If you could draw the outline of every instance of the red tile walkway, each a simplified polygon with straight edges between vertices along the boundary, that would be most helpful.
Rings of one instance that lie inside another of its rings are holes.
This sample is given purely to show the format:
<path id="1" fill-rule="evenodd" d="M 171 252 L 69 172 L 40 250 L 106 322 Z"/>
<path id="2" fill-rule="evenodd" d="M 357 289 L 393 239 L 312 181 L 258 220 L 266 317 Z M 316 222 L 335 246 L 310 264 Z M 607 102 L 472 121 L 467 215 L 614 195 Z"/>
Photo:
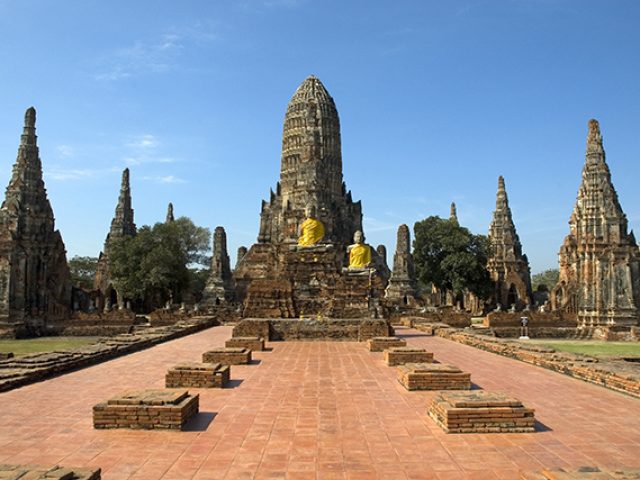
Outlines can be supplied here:
<path id="1" fill-rule="evenodd" d="M 191 389 L 200 393 L 202 413 L 182 432 L 92 429 L 92 405 L 128 388 L 163 388 L 166 369 L 179 361 L 197 361 L 208 347 L 221 346 L 230 335 L 231 327 L 218 327 L 118 359 L 0 395 L 0 463 L 28 463 L 102 467 L 104 479 L 308 479 L 515 479 L 519 469 L 590 465 L 640 468 L 640 400 L 529 365 L 438 338 L 421 336 L 416 330 L 398 328 L 411 344 L 424 346 L 433 351 L 437 360 L 455 364 L 472 373 L 472 381 L 481 388 L 507 392 L 535 409 L 542 430 L 531 434 L 487 434 L 445 435 L 425 413 L 433 392 L 408 392 L 395 381 L 395 369 L 384 365 L 381 353 L 369 353 L 364 344 L 345 342 L 300 342 L 272 343 L 273 351 L 253 354 L 261 363 L 232 367 L 233 388 L 221 390 Z"/>

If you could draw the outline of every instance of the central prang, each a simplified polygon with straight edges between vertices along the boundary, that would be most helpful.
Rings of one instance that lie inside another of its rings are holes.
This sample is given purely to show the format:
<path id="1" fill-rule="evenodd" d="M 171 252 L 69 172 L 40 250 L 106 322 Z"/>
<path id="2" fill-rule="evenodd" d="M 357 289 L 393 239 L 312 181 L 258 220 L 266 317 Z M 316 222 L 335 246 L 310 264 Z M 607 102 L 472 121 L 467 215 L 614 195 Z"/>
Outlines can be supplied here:
<path id="1" fill-rule="evenodd" d="M 354 202 L 343 180 L 340 129 L 340 123 L 334 101 L 320 81 L 311 75 L 299 87 L 289 103 L 284 121 L 280 179 L 268 202 L 263 200 L 258 240 L 236 266 L 234 277 L 239 301 L 243 301 L 243 317 L 282 318 L 306 317 L 351 318 L 374 317 L 379 316 L 380 302 L 389 278 L 389 269 L 374 249 L 364 243 L 361 202 Z"/>

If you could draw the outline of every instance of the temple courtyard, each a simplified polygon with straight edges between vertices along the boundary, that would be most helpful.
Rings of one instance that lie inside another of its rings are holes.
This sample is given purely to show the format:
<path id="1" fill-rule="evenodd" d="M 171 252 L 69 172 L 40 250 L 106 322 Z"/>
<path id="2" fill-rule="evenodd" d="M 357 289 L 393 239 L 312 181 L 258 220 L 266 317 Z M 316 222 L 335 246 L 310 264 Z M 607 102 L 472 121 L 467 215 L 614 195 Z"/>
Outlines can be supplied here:
<path id="1" fill-rule="evenodd" d="M 303 479 L 403 479 L 518 478 L 518 472 L 547 468 L 587 466 L 640 468 L 640 400 L 527 364 L 399 326 L 395 332 L 412 346 L 426 347 L 440 362 L 453 364 L 470 373 L 475 388 L 508 393 L 535 410 L 536 432 L 521 434 L 445 434 L 427 414 L 428 404 L 437 392 L 406 391 L 396 380 L 396 369 L 385 365 L 382 353 L 370 353 L 363 342 L 270 342 L 270 350 L 255 353 L 250 365 L 232 365 L 229 389 L 188 389 L 200 395 L 200 412 L 182 431 L 96 430 L 92 424 L 92 406 L 128 389 L 164 388 L 165 374 L 169 367 L 184 361 L 199 361 L 203 351 L 222 346 L 231 335 L 231 326 L 217 327 L 52 379 L 0 394 L 0 463 L 101 467 L 103 479 L 253 479 L 272 478 Z"/>

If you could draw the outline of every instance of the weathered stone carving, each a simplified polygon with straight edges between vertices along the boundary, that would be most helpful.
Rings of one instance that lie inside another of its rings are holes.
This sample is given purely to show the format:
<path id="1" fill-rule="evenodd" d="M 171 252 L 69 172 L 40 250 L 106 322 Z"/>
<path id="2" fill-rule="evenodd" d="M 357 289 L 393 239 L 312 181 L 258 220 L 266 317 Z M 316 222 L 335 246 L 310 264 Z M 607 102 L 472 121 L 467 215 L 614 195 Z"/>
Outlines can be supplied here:
<path id="1" fill-rule="evenodd" d="M 397 241 L 392 273 L 387 287 L 385 291 L 385 298 L 393 300 L 404 305 L 415 304 L 415 299 L 417 287 L 413 258 L 410 250 L 411 246 L 410 233 L 408 226 L 404 224 L 399 226 L 397 233 Z"/>
<path id="2" fill-rule="evenodd" d="M 32 106 L 26 112 L 23 132 L 12 174 L 0 211 L 0 324 L 39 329 L 49 322 L 68 317 L 71 301 L 71 284 L 64 243 L 59 231 L 55 230 L 54 215 L 45 190 L 35 128 L 36 112 Z"/>
<path id="3" fill-rule="evenodd" d="M 362 269 L 368 267 L 372 261 L 372 250 L 370 246 L 364 243 L 364 239 L 362 231 L 359 230 L 354 233 L 354 243 L 347 247 L 347 252 L 349 256 L 349 269 Z"/>
<path id="4" fill-rule="evenodd" d="M 125 304 L 124 298 L 116 292 L 110 277 L 109 251 L 115 242 L 125 237 L 132 237 L 136 235 L 137 230 L 134 221 L 134 211 L 132 206 L 129 169 L 125 168 L 122 174 L 121 187 L 114 217 L 111 222 L 110 230 L 106 237 L 103 250 L 100 254 L 94 283 L 94 287 L 101 292 L 105 299 L 101 308 L 107 311 L 117 305 L 120 309 L 124 308 Z"/>
<path id="5" fill-rule="evenodd" d="M 498 180 L 498 187 L 496 201 L 496 208 L 493 214 L 493 219 L 489 229 L 490 255 L 487 266 L 491 278 L 495 285 L 492 302 L 494 307 L 499 305 L 503 310 L 513 307 L 517 310 L 521 310 L 531 303 L 532 297 L 530 270 L 527 257 L 522 252 L 522 246 L 516 231 L 508 201 L 504 179 L 501 175 Z"/>
<path id="6" fill-rule="evenodd" d="M 606 160 L 599 125 L 596 120 L 590 120 L 587 141 L 586 160 L 575 206 L 569 221 L 570 231 L 559 251 L 560 275 L 559 282 L 552 292 L 552 307 L 577 314 L 579 327 L 585 328 L 605 325 L 626 327 L 638 325 L 638 306 L 640 302 L 640 265 L 638 248 L 633 232 L 627 233 L 627 219 L 619 203 L 617 194 L 611 181 L 611 175 Z"/>
<path id="7" fill-rule="evenodd" d="M 298 246 L 310 246 L 315 245 L 321 241 L 325 234 L 325 228 L 323 223 L 316 218 L 316 209 L 313 205 L 306 208 L 305 214 L 306 218 L 300 227 L 298 242 Z"/>
<path id="8" fill-rule="evenodd" d="M 213 306 L 218 305 L 224 302 L 233 300 L 234 296 L 234 289 L 229 257 L 227 251 L 226 233 L 223 227 L 219 226 L 214 230 L 213 243 L 213 253 L 211 263 L 211 271 L 204 290 L 202 302 L 205 306 Z"/>
<path id="9" fill-rule="evenodd" d="M 348 264 L 347 247 L 356 231 L 362 231 L 361 202 L 354 202 L 343 181 L 339 118 L 334 101 L 318 79 L 312 76 L 304 81 L 294 94 L 288 106 L 284 122 L 280 179 L 268 202 L 263 200 L 258 241 L 237 263 L 234 275 L 237 297 L 244 304 L 243 316 L 268 317 L 341 318 L 368 317 L 377 315 L 378 304 L 389 275 L 388 269 L 377 253 L 369 247 L 371 272 L 342 272 Z M 312 218 L 322 223 L 324 230 L 321 240 L 315 233 L 311 245 L 298 245 L 298 236 L 305 220 Z M 316 207 L 315 216 L 308 213 L 308 206 Z"/>

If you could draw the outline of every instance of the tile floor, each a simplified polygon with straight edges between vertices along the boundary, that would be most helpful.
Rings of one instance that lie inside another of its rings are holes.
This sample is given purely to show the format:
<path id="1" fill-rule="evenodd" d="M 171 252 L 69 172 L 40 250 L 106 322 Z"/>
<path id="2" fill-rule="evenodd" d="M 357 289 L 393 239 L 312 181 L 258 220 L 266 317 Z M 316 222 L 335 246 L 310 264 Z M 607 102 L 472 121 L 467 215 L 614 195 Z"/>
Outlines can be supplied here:
<path id="1" fill-rule="evenodd" d="M 211 347 L 222 346 L 231 333 L 231 327 L 218 327 L 76 372 L 0 394 L 0 463 L 60 464 L 67 466 L 101 466 L 104 479 L 298 479 L 517 479 L 518 471 L 554 467 L 591 465 L 640 468 L 640 400 L 529 365 L 435 337 L 427 337 L 414 330 L 398 327 L 397 334 L 434 352 L 436 360 L 454 364 L 471 373 L 476 388 L 507 392 L 537 410 L 538 432 L 530 434 L 444 434 L 426 414 L 433 392 L 409 392 L 396 382 L 395 368 L 385 366 L 381 353 L 369 353 L 364 343 L 340 342 L 273 342 L 272 351 L 254 352 L 254 364 L 231 367 L 232 389 L 189 389 L 200 393 L 200 414 L 181 432 L 92 429 L 92 405 L 124 390 L 134 388 L 163 388 L 165 371 L 177 362 L 201 360 L 201 353 Z"/>

